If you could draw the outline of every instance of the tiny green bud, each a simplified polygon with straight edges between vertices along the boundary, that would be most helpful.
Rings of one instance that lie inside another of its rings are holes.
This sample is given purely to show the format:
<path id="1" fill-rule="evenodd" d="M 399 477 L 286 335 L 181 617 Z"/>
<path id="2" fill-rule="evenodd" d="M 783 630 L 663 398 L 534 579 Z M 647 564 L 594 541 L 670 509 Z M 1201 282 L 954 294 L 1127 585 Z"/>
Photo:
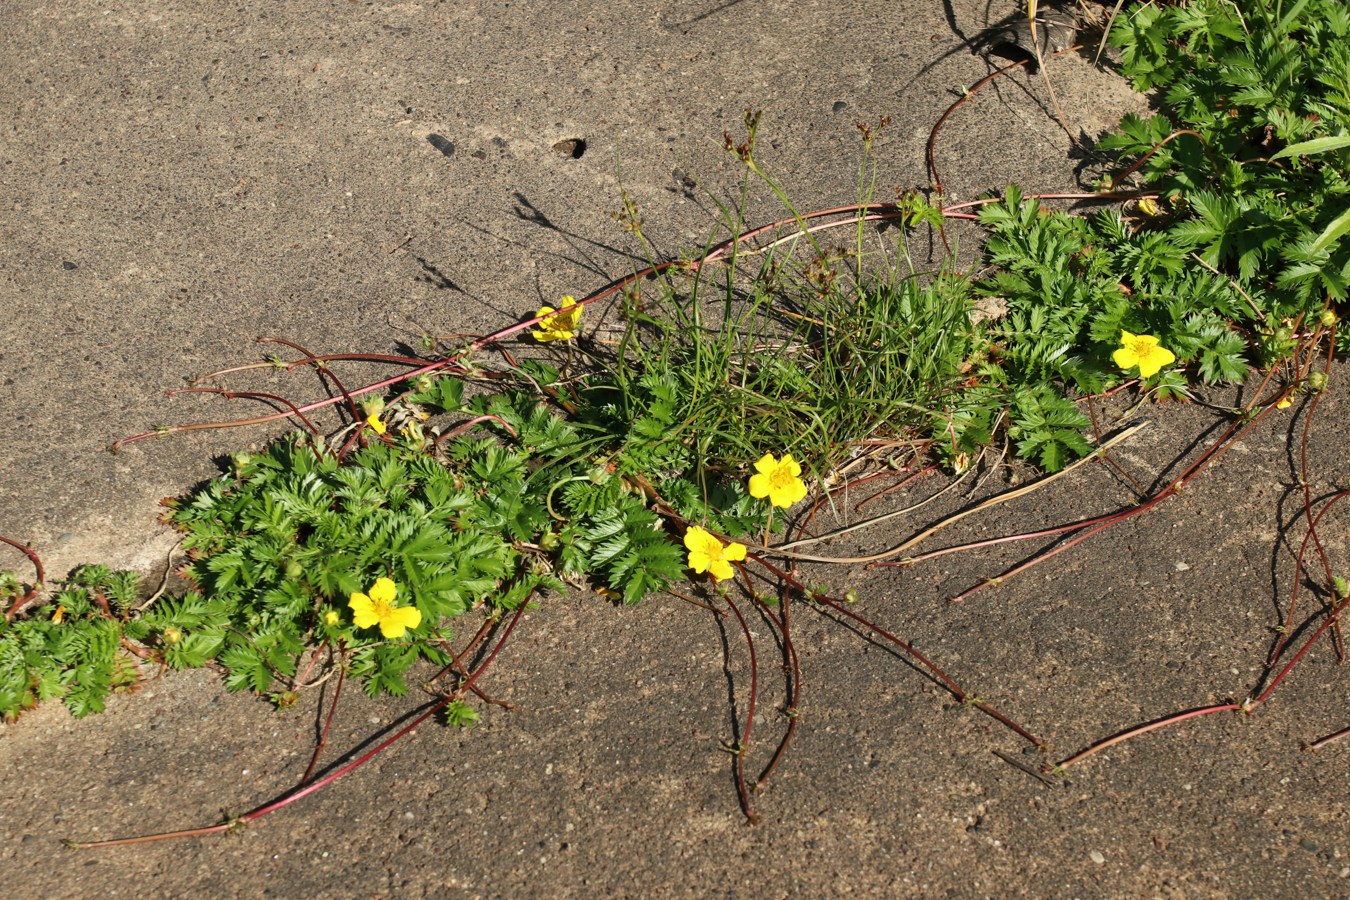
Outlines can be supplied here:
<path id="1" fill-rule="evenodd" d="M 1322 326 L 1327 328 L 1331 328 L 1337 325 L 1339 320 L 1335 311 L 1329 308 L 1321 313 L 1319 320 Z"/>
<path id="2" fill-rule="evenodd" d="M 545 533 L 540 537 L 539 542 L 540 548 L 547 552 L 551 552 L 557 549 L 561 543 L 559 535 L 556 532 L 550 531 Z"/>
<path id="3" fill-rule="evenodd" d="M 1309 390 L 1315 393 L 1319 393 L 1325 390 L 1327 383 L 1327 375 L 1323 372 L 1316 371 L 1309 373 L 1307 378 L 1307 382 Z"/>
<path id="4" fill-rule="evenodd" d="M 181 641 L 183 636 L 181 630 L 172 626 L 165 629 L 162 634 L 164 642 L 169 645 L 173 645 Z"/>
<path id="5" fill-rule="evenodd" d="M 385 403 L 382 397 L 377 396 L 365 399 L 361 401 L 361 407 L 366 416 L 378 416 L 382 414 L 385 408 Z"/>
<path id="6" fill-rule="evenodd" d="M 285 570 L 285 576 L 287 580 L 294 581 L 299 579 L 304 574 L 304 568 L 297 560 L 291 559 L 286 563 Z"/>

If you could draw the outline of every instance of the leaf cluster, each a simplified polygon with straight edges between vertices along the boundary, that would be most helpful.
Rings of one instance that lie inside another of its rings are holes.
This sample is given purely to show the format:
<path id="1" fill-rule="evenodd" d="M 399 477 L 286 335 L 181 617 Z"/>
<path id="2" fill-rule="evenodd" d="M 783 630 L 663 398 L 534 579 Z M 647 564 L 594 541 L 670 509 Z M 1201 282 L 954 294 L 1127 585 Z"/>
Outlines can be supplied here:
<path id="1" fill-rule="evenodd" d="M 1166 111 L 1146 121 L 1132 116 L 1100 146 L 1139 159 L 1142 181 L 1166 197 L 1172 213 L 1158 230 L 1170 243 L 1234 280 L 1271 321 L 1316 315 L 1328 300 L 1345 300 L 1350 277 L 1350 127 L 1350 12 L 1340 0 L 1263 1 L 1243 4 L 1209 0 L 1172 5 L 1138 4 L 1119 20 L 1111 36 L 1122 51 L 1125 71 L 1140 89 L 1161 88 Z"/>

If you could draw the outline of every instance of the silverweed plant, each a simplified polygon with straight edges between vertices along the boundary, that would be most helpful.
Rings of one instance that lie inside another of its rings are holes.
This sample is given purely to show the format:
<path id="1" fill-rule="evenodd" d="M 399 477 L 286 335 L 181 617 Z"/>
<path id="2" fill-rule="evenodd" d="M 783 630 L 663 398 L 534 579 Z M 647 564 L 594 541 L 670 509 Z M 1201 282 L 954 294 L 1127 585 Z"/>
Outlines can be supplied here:
<path id="1" fill-rule="evenodd" d="M 779 223 L 750 228 L 742 204 L 720 204 L 719 232 L 698 254 L 663 262 L 650 250 L 640 212 L 626 197 L 620 217 L 646 265 L 580 301 L 570 295 L 460 349 L 426 339 L 426 357 L 315 353 L 283 340 L 298 355 L 268 368 L 314 371 L 331 398 L 303 404 L 269 392 L 214 388 L 215 372 L 189 390 L 267 402 L 304 428 L 260 452 L 236 453 L 220 477 L 167 505 L 164 521 L 182 533 L 184 591 L 141 598 L 135 576 L 86 566 L 48 596 L 37 554 L 22 547 L 38 573 L 33 586 L 0 576 L 0 712 L 8 719 L 44 700 L 61 698 L 77 716 L 103 709 L 109 691 L 131 687 L 151 668 L 217 667 L 227 685 L 286 705 L 324 680 L 356 678 L 369 694 L 406 693 L 414 663 L 436 665 L 430 709 L 365 755 L 311 781 L 323 740 L 297 790 L 238 818 L 193 833 L 232 829 L 294 801 L 349 771 L 435 714 L 460 727 L 477 720 L 478 681 L 529 607 L 551 592 L 584 585 L 618 602 L 634 603 L 694 576 L 716 616 L 737 622 L 751 659 L 751 687 L 731 745 L 739 805 L 752 822 L 751 793 L 776 770 L 796 730 L 802 679 L 788 609 L 801 602 L 852 623 L 910 656 L 938 685 L 1044 752 L 1046 743 L 855 608 L 858 597 L 803 582 L 799 561 L 906 566 L 999 543 L 1053 537 L 1059 544 L 951 599 L 963 600 L 1172 497 L 1260 420 L 1305 398 L 1311 423 L 1334 347 L 1344 348 L 1337 309 L 1350 281 L 1350 16 L 1338 0 L 1246 4 L 1195 0 L 1166 6 L 1135 4 L 1115 17 L 1110 37 L 1138 88 L 1160 90 L 1163 110 L 1150 120 L 1129 119 L 1097 146 L 1110 154 L 1099 193 L 1035 197 L 1012 185 L 1001 196 L 949 205 L 934 167 L 931 193 L 897 190 L 894 203 L 875 200 L 874 126 L 860 126 L 863 149 L 856 205 L 802 213 L 756 154 L 760 117 L 748 112 L 744 139 L 724 138 L 751 183 L 763 183 L 786 207 Z M 1144 426 L 1124 421 L 1101 430 L 1092 402 L 1127 386 L 1163 400 L 1256 378 L 1258 390 L 1200 457 L 1161 489 L 1128 498 L 1117 513 L 920 554 L 917 545 L 955 521 L 1044 487 Z M 806 530 L 839 489 L 943 468 L 964 475 L 990 447 L 1004 447 L 1041 469 L 1043 478 L 980 502 L 877 554 L 842 559 L 803 549 L 829 538 Z M 1304 520 L 1331 599 L 1299 621 L 1291 596 L 1278 642 L 1248 698 L 1162 718 L 1035 769 L 1048 778 L 1124 738 L 1215 711 L 1253 712 L 1324 634 L 1341 650 L 1337 621 L 1348 594 L 1316 533 L 1317 523 L 1347 492 L 1316 502 L 1304 488 Z M 773 627 L 787 682 L 779 741 L 758 776 L 747 775 L 758 674 L 744 603 Z M 909 237 L 957 217 L 978 219 L 988 237 L 978 275 L 943 264 L 926 274 L 910 264 Z M 350 391 L 332 370 L 339 361 L 404 366 L 400 373 Z M 308 415 L 332 406 L 349 424 L 323 434 Z M 1077 198 L 1096 212 L 1051 211 L 1043 204 Z M 466 642 L 453 626 L 469 615 L 478 628 Z M 178 425 L 119 441 L 119 445 L 191 427 Z M 766 595 L 749 577 L 752 570 L 778 589 Z"/>

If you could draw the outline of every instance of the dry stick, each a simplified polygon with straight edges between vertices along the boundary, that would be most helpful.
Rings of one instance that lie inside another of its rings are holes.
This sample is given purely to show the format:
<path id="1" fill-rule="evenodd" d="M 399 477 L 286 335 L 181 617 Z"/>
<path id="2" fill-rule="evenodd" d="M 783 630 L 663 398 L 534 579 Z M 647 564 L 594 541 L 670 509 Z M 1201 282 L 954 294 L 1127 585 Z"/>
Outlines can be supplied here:
<path id="1" fill-rule="evenodd" d="M 916 472 L 911 473 L 899 483 L 891 485 L 876 492 L 869 497 L 855 505 L 854 512 L 859 514 L 865 506 L 890 494 L 902 490 L 915 481 L 937 470 L 938 464 L 932 463 Z M 864 482 L 860 480 L 850 483 L 850 486 L 856 486 Z M 877 473 L 880 475 L 897 473 Z"/>
<path id="2" fill-rule="evenodd" d="M 466 675 L 459 663 L 472 653 L 483 638 L 499 620 L 491 618 L 486 618 L 473 638 L 463 652 L 456 656 L 448 641 L 442 641 L 441 645 L 451 657 L 451 663 L 442 669 L 428 681 L 424 689 L 442 677 L 448 672 L 452 671 L 462 679 Z M 469 690 L 485 702 L 514 712 L 518 708 L 509 702 L 496 699 L 488 695 L 475 685 L 470 685 Z"/>
<path id="3" fill-rule="evenodd" d="M 1311 540 L 1320 544 L 1316 537 L 1317 527 L 1323 515 L 1329 511 L 1335 503 L 1348 494 L 1350 490 L 1341 490 L 1331 496 L 1315 516 L 1311 515 L 1311 508 L 1305 511 L 1309 524 L 1295 560 L 1295 578 L 1288 609 L 1276 642 L 1267 660 L 1267 666 L 1273 666 L 1278 661 L 1292 632 L 1295 608 L 1299 597 L 1302 579 L 1299 573 L 1303 572 L 1306 547 Z M 1334 585 L 1334 577 L 1328 567 L 1327 573 L 1328 583 Z"/>
<path id="4" fill-rule="evenodd" d="M 880 515 L 825 534 L 805 539 L 801 538 L 772 548 L 774 554 L 785 558 L 824 562 L 837 561 L 832 557 L 814 558 L 800 554 L 789 552 L 797 547 L 811 545 L 834 539 L 862 529 L 870 528 L 889 520 L 907 515 L 938 499 L 954 489 L 974 471 L 973 465 L 944 487 L 925 499 L 904 508 Z"/>
<path id="5" fill-rule="evenodd" d="M 428 719 L 437 714 L 462 695 L 492 662 L 511 634 L 520 617 L 529 605 L 528 597 L 517 609 L 501 638 L 484 661 L 455 692 L 437 702 L 407 725 L 366 753 L 317 781 L 297 789 L 252 811 L 214 826 L 128 838 L 89 842 L 66 841 L 67 846 L 72 849 L 99 848 L 151 842 L 176 838 L 204 835 L 237 829 L 261 817 L 293 803 L 317 791 L 362 765 L 417 728 Z"/>
<path id="6" fill-rule="evenodd" d="M 1190 719 L 1214 713 L 1241 709 L 1243 705 L 1236 703 L 1224 703 L 1170 715 L 1146 724 L 1128 729 L 1093 745 L 1055 765 L 1051 771 L 1062 771 L 1116 744 L 1133 737 Z"/>
<path id="7" fill-rule="evenodd" d="M 1097 534 L 1121 522 L 1147 511 L 1177 493 L 1205 468 L 1214 463 L 1228 451 L 1238 439 L 1275 409 L 1274 403 L 1286 394 L 1287 390 L 1264 403 L 1251 403 L 1244 412 L 1261 406 L 1261 411 L 1250 418 L 1236 422 L 1189 467 L 1179 476 L 1156 494 L 1128 510 L 1106 517 L 1103 523 L 995 577 L 985 581 L 952 598 L 950 602 L 960 602 L 987 587 L 998 585 L 1015 575 L 1019 574 Z M 1258 397 L 1273 375 L 1273 370 L 1268 372 L 1255 393 Z"/>
<path id="8" fill-rule="evenodd" d="M 460 663 L 473 653 L 495 624 L 497 620 L 490 618 L 485 618 L 476 634 L 462 652 L 457 656 L 446 641 L 442 644 L 451 656 L 451 662 L 443 668 L 429 680 L 428 684 L 434 683 L 448 673 L 452 672 L 462 678 L 466 675 Z"/>
<path id="9" fill-rule="evenodd" d="M 341 381 L 331 369 L 322 362 L 317 361 L 313 363 L 321 381 L 330 378 L 340 394 L 347 400 L 348 409 L 354 421 L 360 421 L 362 417 L 360 416 L 355 402 Z M 261 336 L 255 339 L 261 343 L 280 343 L 293 349 L 311 359 L 317 359 L 313 353 L 297 343 L 284 338 L 276 338 L 265 336 Z M 287 372 L 293 369 L 299 364 L 294 362 L 287 365 Z"/>
<path id="10" fill-rule="evenodd" d="M 798 553 L 781 548 L 770 548 L 763 552 L 767 555 L 806 561 L 842 563 L 865 563 L 874 562 L 901 554 L 936 533 L 966 517 L 1033 492 L 1065 476 L 1115 445 L 1133 436 L 1150 424 L 1151 420 L 1141 419 L 1130 424 L 1110 439 L 1097 447 L 1088 455 L 1076 461 L 1058 472 L 1024 486 L 994 497 L 945 518 L 897 546 L 875 554 L 857 557 L 829 557 Z M 823 536 L 817 540 L 838 536 L 896 515 L 888 514 L 865 523 Z"/>
<path id="11" fill-rule="evenodd" d="M 1249 712 L 1257 706 L 1263 704 L 1326 629 L 1337 627 L 1340 615 L 1350 601 L 1349 596 L 1335 605 L 1321 624 L 1313 632 L 1289 661 L 1275 676 L 1270 683 L 1256 698 L 1249 700 L 1243 704 L 1243 710 Z M 1337 499 L 1350 492 L 1345 490 Z"/>
<path id="12" fill-rule="evenodd" d="M 1336 605 L 1327 619 L 1315 631 L 1260 695 L 1240 703 L 1217 704 L 1167 716 L 1144 725 L 1131 728 L 1090 746 L 1053 767 L 1053 771 L 1061 771 L 1127 739 L 1190 719 L 1213 713 L 1229 711 L 1241 711 L 1249 714 L 1259 705 L 1263 704 L 1320 636 L 1335 622 L 1350 600 L 1346 599 Z M 1324 740 L 1318 744 L 1342 736 L 1343 732 Z"/>
<path id="13" fill-rule="evenodd" d="M 1043 744 L 1037 737 L 997 710 L 977 698 L 970 695 L 963 690 L 938 667 L 907 643 L 868 620 L 851 612 L 839 601 L 823 595 L 815 594 L 812 599 L 849 618 L 890 642 L 902 648 L 938 677 L 948 689 L 962 704 L 976 708 L 1002 723 L 1039 748 Z"/>
<path id="14" fill-rule="evenodd" d="M 780 548 L 794 547 L 814 543 L 825 538 L 817 537 L 803 538 L 813 522 L 817 513 L 838 495 L 852 488 L 878 479 L 903 474 L 892 471 L 883 471 L 868 475 L 852 481 L 847 481 L 833 488 L 826 490 L 823 496 L 814 501 L 797 527 L 797 539 L 787 544 L 780 545 Z M 856 513 L 864 505 L 860 503 L 855 509 Z M 908 484 L 911 479 L 906 479 L 900 486 Z M 898 486 L 892 486 L 891 490 Z M 879 495 L 873 495 L 872 499 Z"/>
<path id="15" fill-rule="evenodd" d="M 940 116 L 930 133 L 926 146 L 926 162 L 936 192 L 940 199 L 945 191 L 935 160 L 935 144 L 938 133 L 949 117 L 977 91 L 986 84 L 996 78 L 1017 68 L 1027 65 L 1030 60 L 1024 59 L 999 69 L 981 79 L 964 91 L 962 96 L 949 106 L 947 110 Z"/>
<path id="16" fill-rule="evenodd" d="M 5 620 L 9 623 L 23 606 L 36 597 L 41 590 L 45 579 L 45 572 L 39 555 L 30 548 L 0 534 L 0 541 L 18 550 L 24 554 L 35 568 L 35 583 L 23 594 L 15 599 L 5 613 Z"/>
<path id="17" fill-rule="evenodd" d="M 1054 192 L 1025 194 L 1023 199 L 1048 200 L 1135 200 L 1147 198 L 1157 199 L 1158 194 L 1138 191 L 1125 191 L 1081 192 L 1062 193 Z M 943 207 L 943 215 L 955 215 L 954 211 L 1002 203 L 1004 198 L 999 196 L 981 198 Z"/>
<path id="18" fill-rule="evenodd" d="M 423 367 L 426 361 L 420 358 L 389 354 L 367 353 L 336 353 L 334 354 L 310 355 L 287 363 L 285 367 L 289 370 L 306 365 L 317 365 L 332 361 L 356 361 L 379 362 Z M 274 339 L 260 338 L 259 340 L 276 340 Z"/>
<path id="19" fill-rule="evenodd" d="M 1111 520 L 1120 515 L 1118 511 L 1088 519 L 1040 530 L 996 537 L 943 548 L 900 560 L 875 562 L 868 565 L 868 569 L 895 567 L 906 567 L 944 556 L 1003 544 L 1073 533 Z"/>
<path id="20" fill-rule="evenodd" d="M 1334 606 L 1327 617 L 1260 694 L 1241 703 L 1218 704 L 1167 716 L 1141 726 L 1134 727 L 1088 747 L 1054 767 L 1056 771 L 1062 770 L 1129 738 L 1210 713 L 1239 710 L 1249 714 L 1257 706 L 1265 702 L 1322 633 L 1329 628 L 1335 628 L 1339 620 L 1339 615 L 1350 601 L 1349 597 Z M 1230 427 L 1230 433 L 1213 446 L 1181 477 L 1164 489 L 1151 503 L 1159 499 L 1192 476 L 1198 469 L 1222 455 L 1218 448 L 1227 449 L 1246 429 L 1235 431 Z M 1310 531 L 1315 531 L 1318 518 L 1338 501 L 1349 494 L 1350 490 L 1342 490 L 1328 500 L 1316 517 L 1310 521 Z M 1268 403 L 1261 413 L 1254 417 L 1249 424 L 1253 425 L 1274 407 Z M 1302 547 L 1296 569 L 1302 569 Z M 1268 373 L 1262 384 L 1262 389 L 1269 381 L 1272 373 Z M 1313 340 L 1304 342 L 1304 347 L 1312 348 Z M 1313 337 L 1320 337 L 1320 329 Z"/>
<path id="21" fill-rule="evenodd" d="M 1032 45 L 1038 71 L 1042 76 L 1051 97 L 1058 123 L 1069 138 L 1072 145 L 1078 147 L 1077 141 L 1068 126 L 1066 118 L 1062 110 L 1052 83 L 1046 71 L 1038 37 L 1036 17 L 1039 0 L 1028 0 L 1028 18 Z M 1074 45 L 1071 49 L 1078 49 L 1082 45 Z"/>
<path id="22" fill-rule="evenodd" d="M 721 611 L 710 605 L 702 602 L 670 588 L 665 587 L 664 592 L 685 602 L 708 611 L 712 613 L 719 618 L 723 618 L 725 614 Z"/>
<path id="23" fill-rule="evenodd" d="M 784 650 L 788 665 L 790 684 L 785 711 L 788 721 L 786 732 L 768 763 L 763 770 L 751 789 L 756 792 L 762 790 L 784 756 L 795 735 L 799 720 L 799 709 L 801 690 L 801 671 L 799 659 L 790 635 L 790 592 L 783 591 L 780 598 L 780 606 L 781 618 L 778 624 L 784 643 Z M 761 604 L 768 613 L 767 605 Z"/>
<path id="24" fill-rule="evenodd" d="M 1297 600 L 1300 580 L 1298 573 L 1302 571 L 1303 552 L 1309 540 L 1313 542 L 1323 567 L 1328 584 L 1334 584 L 1334 576 L 1328 555 L 1317 533 L 1316 522 L 1312 515 L 1312 490 L 1307 459 L 1308 446 L 1312 421 L 1323 393 L 1319 391 L 1312 397 L 1305 414 L 1303 431 L 1300 443 L 1300 478 L 1304 503 L 1304 516 L 1309 523 L 1308 530 L 1301 545 L 1297 567 L 1295 571 L 1295 585 L 1285 626 L 1287 631 L 1282 632 L 1270 660 L 1273 664 L 1292 624 L 1293 608 Z M 1335 336 L 1333 331 L 1322 375 L 1329 377 L 1335 346 Z M 1340 645 L 1338 629 L 1335 633 L 1338 656 L 1343 657 L 1343 649 Z M 1331 506 L 1329 502 L 1323 512 Z"/>
<path id="25" fill-rule="evenodd" d="M 1101 455 L 1104 462 L 1133 487 L 1137 496 L 1143 496 L 1148 492 L 1141 484 L 1104 451 Z M 1101 438 L 1101 427 L 1097 417 L 1097 413 L 1091 397 L 1086 397 L 1084 401 L 1088 411 L 1095 440 L 1100 444 Z"/>
<path id="26" fill-rule="evenodd" d="M 1188 129 L 1181 129 L 1173 132 L 1153 147 L 1138 160 L 1117 176 L 1113 178 L 1107 190 L 1114 190 L 1120 182 L 1135 172 L 1149 159 L 1163 148 L 1166 144 L 1183 135 L 1190 135 L 1200 140 L 1208 154 L 1208 145 L 1203 135 L 1196 131 Z"/>
<path id="27" fill-rule="evenodd" d="M 792 588 L 801 592 L 816 603 L 822 604 L 849 618 L 898 647 L 915 660 L 942 686 L 961 703 L 978 709 L 1005 725 L 1038 747 L 1043 744 L 1040 740 L 1015 722 L 989 705 L 971 696 L 941 669 L 911 645 L 871 622 L 849 611 L 842 601 L 809 589 L 792 575 L 753 553 L 748 553 L 746 557 L 765 567 Z"/>
<path id="28" fill-rule="evenodd" d="M 334 693 L 330 706 L 309 764 L 299 782 L 302 785 L 310 781 L 314 770 L 326 744 L 333 720 L 340 698 L 342 689 L 345 679 L 346 667 L 339 665 L 339 674 Z"/>
<path id="29" fill-rule="evenodd" d="M 518 436 L 515 429 L 501 417 L 491 414 L 483 414 L 467 421 L 437 438 L 434 443 L 438 445 L 443 441 L 462 434 L 474 426 L 488 420 L 495 421 L 508 431 L 514 437 Z"/>
<path id="30" fill-rule="evenodd" d="M 212 388 L 202 387 L 198 388 L 188 387 L 167 392 L 168 397 L 172 397 L 186 393 L 203 393 L 220 395 L 227 399 L 256 399 L 278 403 L 288 407 L 292 411 L 288 414 L 284 413 L 277 414 L 273 417 L 289 417 L 294 414 L 315 436 L 320 436 L 321 432 L 314 425 L 304 414 L 304 408 L 298 406 L 289 400 L 281 396 L 265 392 L 237 391 L 218 388 Z"/>
<path id="31" fill-rule="evenodd" d="M 1312 742 L 1308 745 L 1308 749 L 1312 751 L 1317 751 L 1330 744 L 1343 738 L 1350 735 L 1350 728 L 1345 728 L 1332 734 Z"/>
<path id="32" fill-rule="evenodd" d="M 207 381 L 213 380 L 227 374 L 257 369 L 275 369 L 279 367 L 278 362 L 265 361 L 262 362 L 243 364 L 214 371 L 201 376 L 192 377 L 187 379 L 189 387 L 196 387 Z"/>
<path id="33" fill-rule="evenodd" d="M 733 765 L 738 797 L 744 814 L 751 825 L 757 823 L 760 819 L 752 810 L 744 774 L 744 759 L 749 747 L 757 695 L 757 664 L 754 643 L 746 622 L 733 600 L 727 595 L 725 599 L 740 625 L 749 652 L 750 672 L 750 684 L 745 727 L 740 739 L 731 749 L 734 757 Z"/>

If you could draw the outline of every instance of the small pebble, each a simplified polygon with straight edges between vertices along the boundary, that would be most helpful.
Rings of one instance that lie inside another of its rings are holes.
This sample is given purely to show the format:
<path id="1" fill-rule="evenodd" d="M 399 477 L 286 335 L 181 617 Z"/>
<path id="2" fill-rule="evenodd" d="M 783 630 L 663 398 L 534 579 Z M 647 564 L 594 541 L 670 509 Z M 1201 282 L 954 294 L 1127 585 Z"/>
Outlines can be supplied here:
<path id="1" fill-rule="evenodd" d="M 1100 865 L 1105 863 L 1106 857 L 1100 851 L 1092 850 L 1089 855 L 1090 859 L 1096 864 Z"/>

